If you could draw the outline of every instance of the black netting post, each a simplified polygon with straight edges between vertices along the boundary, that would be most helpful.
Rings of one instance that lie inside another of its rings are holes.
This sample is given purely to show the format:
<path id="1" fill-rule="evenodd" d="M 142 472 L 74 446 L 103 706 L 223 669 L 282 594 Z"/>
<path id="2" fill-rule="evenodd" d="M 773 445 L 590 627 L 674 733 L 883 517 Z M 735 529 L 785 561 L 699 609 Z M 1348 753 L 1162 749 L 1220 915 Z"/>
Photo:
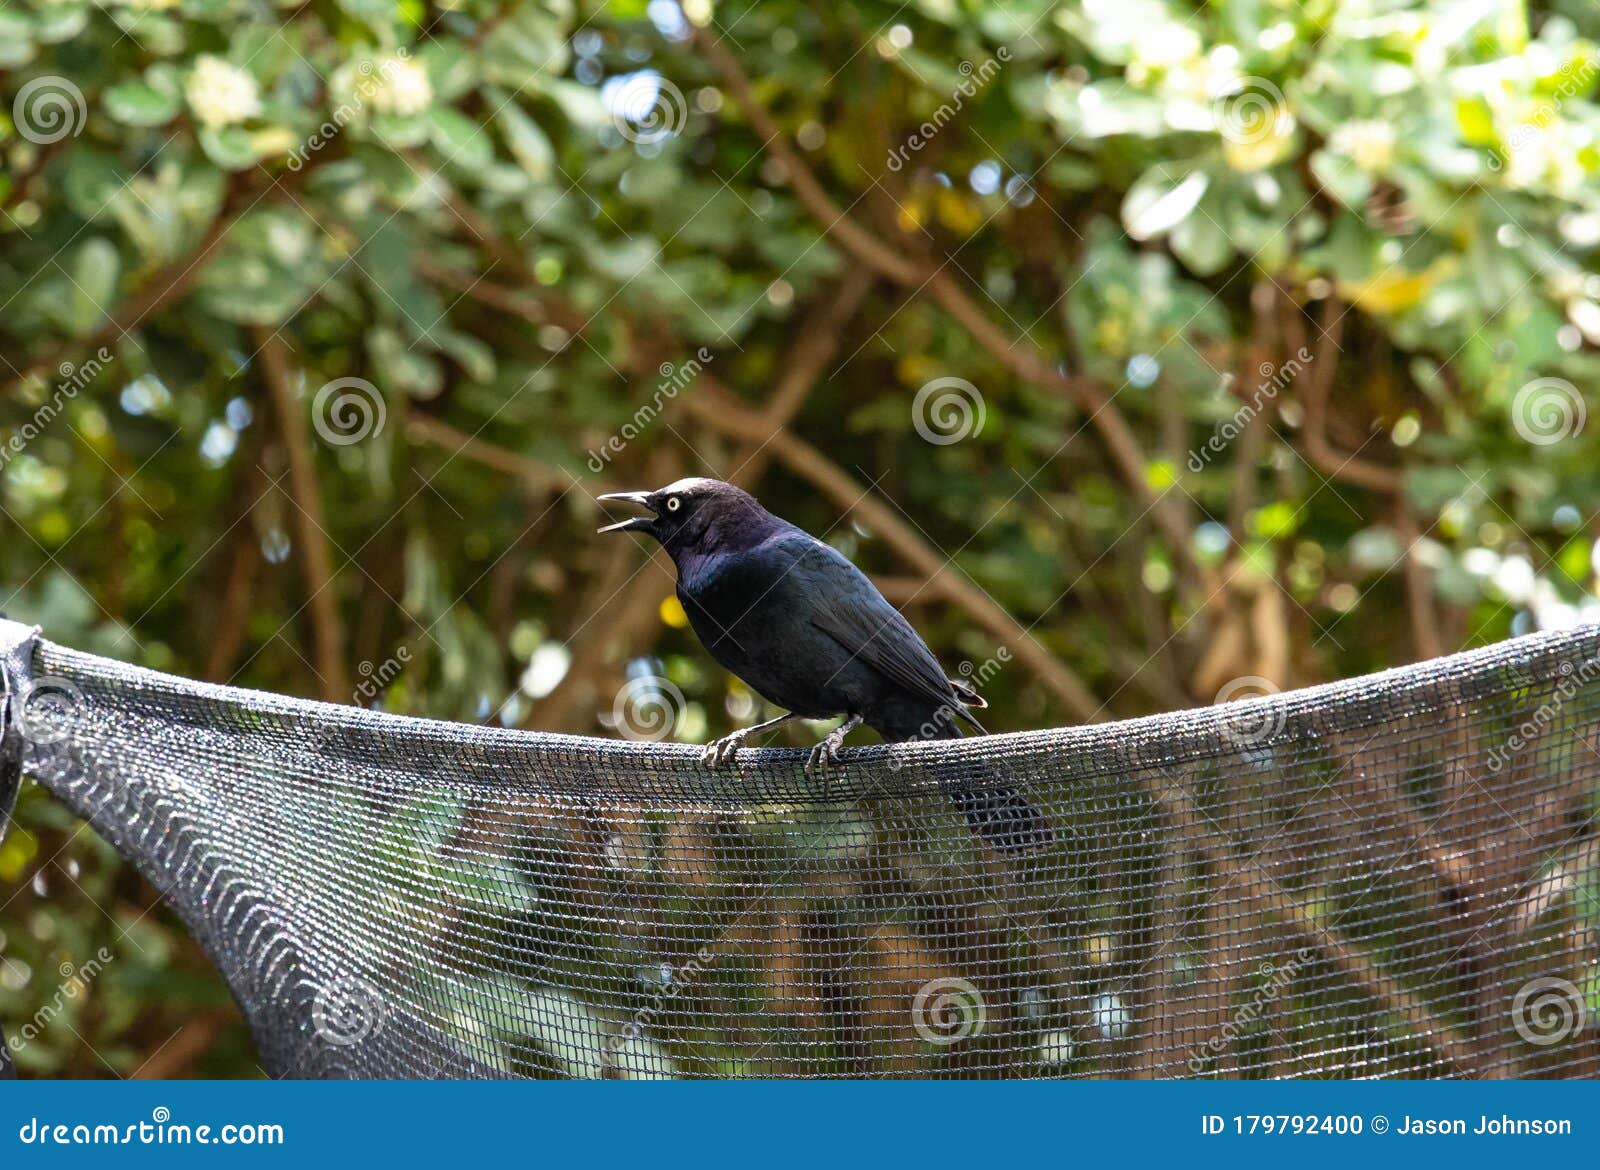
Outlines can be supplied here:
<path id="1" fill-rule="evenodd" d="M 8 621 L 0 612 L 0 841 L 3 841 L 20 786 L 22 771 L 22 739 L 19 709 L 20 695 L 30 669 L 32 651 L 38 630 Z M 0 1023 L 0 1079 L 15 1079 L 15 1071 L 3 1025 Z"/>

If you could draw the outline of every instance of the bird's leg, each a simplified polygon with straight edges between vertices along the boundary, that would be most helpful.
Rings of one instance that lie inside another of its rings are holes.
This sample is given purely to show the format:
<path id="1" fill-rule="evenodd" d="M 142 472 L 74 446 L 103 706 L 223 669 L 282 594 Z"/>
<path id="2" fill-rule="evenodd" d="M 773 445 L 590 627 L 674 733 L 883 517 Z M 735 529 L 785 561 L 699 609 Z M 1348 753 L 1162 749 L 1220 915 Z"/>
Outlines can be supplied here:
<path id="1" fill-rule="evenodd" d="M 758 733 L 773 729 L 798 717 L 789 713 L 746 728 L 737 730 L 707 745 L 701 753 L 701 762 L 709 767 L 718 768 L 733 762 L 736 751 L 750 737 Z"/>
<path id="2" fill-rule="evenodd" d="M 863 722 L 863 716 L 852 714 L 821 741 L 813 747 L 808 757 L 805 767 L 807 775 L 814 776 L 820 771 L 825 783 L 830 768 L 839 762 L 838 754 L 848 734 Z"/>

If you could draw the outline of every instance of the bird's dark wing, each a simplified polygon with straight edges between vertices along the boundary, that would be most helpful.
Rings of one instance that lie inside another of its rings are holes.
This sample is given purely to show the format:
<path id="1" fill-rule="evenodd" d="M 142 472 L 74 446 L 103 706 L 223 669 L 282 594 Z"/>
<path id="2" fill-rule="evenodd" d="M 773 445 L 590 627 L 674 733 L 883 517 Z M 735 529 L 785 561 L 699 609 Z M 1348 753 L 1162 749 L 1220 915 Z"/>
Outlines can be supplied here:
<path id="1" fill-rule="evenodd" d="M 983 729 L 944 675 L 936 659 L 907 620 L 861 574 L 859 587 L 816 597 L 810 616 L 811 623 L 838 642 L 845 650 L 905 690 L 937 706 L 946 706 L 982 733 Z"/>

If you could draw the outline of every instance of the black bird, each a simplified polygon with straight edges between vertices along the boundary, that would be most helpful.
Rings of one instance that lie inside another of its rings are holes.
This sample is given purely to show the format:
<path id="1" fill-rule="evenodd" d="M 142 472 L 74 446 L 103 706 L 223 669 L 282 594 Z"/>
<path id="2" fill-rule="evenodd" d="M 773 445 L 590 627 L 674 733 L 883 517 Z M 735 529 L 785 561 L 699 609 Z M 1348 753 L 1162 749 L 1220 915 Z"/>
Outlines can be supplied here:
<path id="1" fill-rule="evenodd" d="M 678 573 L 677 594 L 697 635 L 716 660 L 788 714 L 733 733 L 707 747 L 703 759 L 713 767 L 729 763 L 746 739 L 796 718 L 825 719 L 844 714 L 845 721 L 813 748 L 805 770 L 828 769 L 850 731 L 865 722 L 890 742 L 959 738 L 958 719 L 983 732 L 971 709 L 987 705 L 968 683 L 948 679 L 924 641 L 860 570 L 835 549 L 767 511 L 749 493 L 719 480 L 690 477 L 653 492 L 624 492 L 598 497 L 642 506 L 652 514 L 605 526 L 600 532 L 633 531 L 652 535 L 672 558 Z M 992 777 L 985 785 L 965 785 L 948 793 L 975 833 L 1000 850 L 1020 853 L 1050 844 L 1054 837 L 1041 812 L 1011 785 Z"/>

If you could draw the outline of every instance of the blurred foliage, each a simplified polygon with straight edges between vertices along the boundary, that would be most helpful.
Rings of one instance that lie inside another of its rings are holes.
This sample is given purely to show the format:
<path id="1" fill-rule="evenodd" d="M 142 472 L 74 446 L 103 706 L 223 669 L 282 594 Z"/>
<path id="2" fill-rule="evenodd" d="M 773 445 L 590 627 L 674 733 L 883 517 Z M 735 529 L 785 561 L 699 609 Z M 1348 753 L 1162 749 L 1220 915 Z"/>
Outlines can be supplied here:
<path id="1" fill-rule="evenodd" d="M 701 390 L 691 376 L 658 414 L 664 380 L 706 346 L 708 372 L 758 407 L 788 367 L 795 338 L 859 264 L 807 209 L 672 3 L 505 0 L 273 3 L 233 0 L 10 0 L 0 11 L 0 315 L 4 609 L 64 643 L 180 673 L 451 718 L 600 731 L 629 656 L 654 651 L 687 700 L 676 734 L 700 740 L 757 713 L 751 695 L 708 663 L 686 631 L 657 564 L 646 638 L 606 638 L 639 554 L 592 538 L 595 491 L 738 467 L 750 448 L 678 406 Z M 792 428 L 896 510 L 1084 680 L 1112 716 L 1206 701 L 1237 675 L 1297 685 L 1594 615 L 1596 452 L 1582 409 L 1600 363 L 1599 9 L 1587 2 L 1345 0 L 1045 0 L 696 3 L 687 18 L 714 25 L 825 190 L 878 240 L 945 268 L 991 320 L 1054 363 L 1103 386 L 1141 444 L 1147 481 L 1180 509 L 1193 547 L 1172 547 L 1060 389 L 1026 382 L 919 290 L 874 280 Z M 249 1043 L 193 944 L 110 852 L 32 788 L 0 853 L 0 1017 L 14 1026 L 56 995 L 50 972 L 107 946 L 117 961 L 18 1057 L 27 1073 L 127 1074 L 179 1044 L 171 1071 L 251 1074 Z M 891 579 L 912 571 L 793 464 L 774 459 L 755 486 L 766 503 Z M 310 502 L 293 476 L 294 435 L 310 436 L 347 695 L 319 664 L 305 572 Z M 925 442 L 912 403 L 919 386 L 945 376 L 968 380 L 983 397 L 983 428 L 954 444 Z M 987 687 L 998 729 L 1072 721 L 1074 715 L 1016 661 Z M 912 614 L 947 662 L 993 658 L 995 639 L 942 597 L 922 593 Z M 370 435 L 327 442 L 318 390 L 339 378 L 369 383 Z M 279 417 L 262 354 L 272 337 L 286 343 L 303 419 Z M 1195 457 L 1250 404 L 1260 423 Z M 1330 396 L 1324 419 L 1306 408 L 1318 381 Z"/>

